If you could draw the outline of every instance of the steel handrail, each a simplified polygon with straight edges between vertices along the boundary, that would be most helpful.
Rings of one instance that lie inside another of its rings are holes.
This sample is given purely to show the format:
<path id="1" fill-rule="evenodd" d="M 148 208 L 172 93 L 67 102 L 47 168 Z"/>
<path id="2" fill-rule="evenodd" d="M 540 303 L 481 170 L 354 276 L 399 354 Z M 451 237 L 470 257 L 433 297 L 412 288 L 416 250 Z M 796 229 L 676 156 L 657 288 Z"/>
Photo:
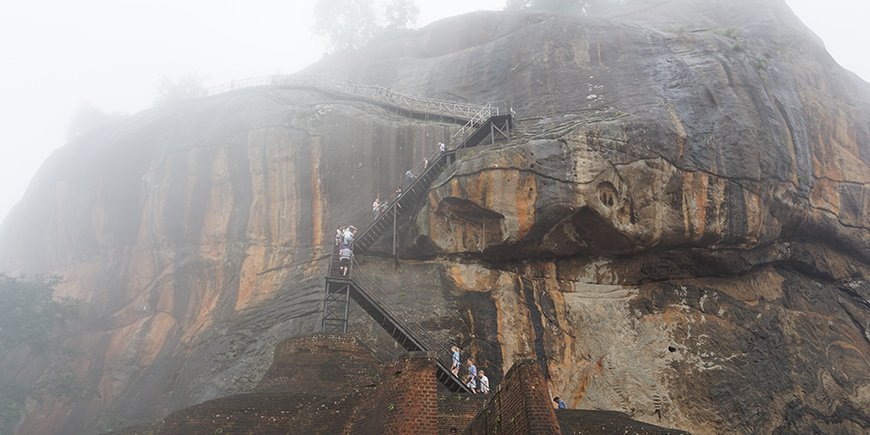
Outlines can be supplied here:
<path id="1" fill-rule="evenodd" d="M 491 115 L 494 107 L 498 113 L 498 105 L 493 103 L 482 105 L 407 95 L 392 90 L 388 88 L 319 76 L 296 74 L 292 75 L 272 75 L 255 77 L 233 81 L 206 89 L 209 96 L 247 88 L 272 86 L 273 87 L 302 86 L 316 88 L 352 96 L 365 98 L 403 108 L 409 110 L 435 114 L 467 120 L 472 123 L 481 119 L 483 113 Z"/>
<path id="2" fill-rule="evenodd" d="M 355 265 L 352 278 L 354 282 L 374 300 L 386 309 L 389 303 L 391 307 L 390 310 L 399 322 L 401 326 L 410 332 L 416 333 L 418 337 L 427 348 L 426 350 L 436 352 L 436 358 L 449 368 L 452 364 L 452 353 L 448 347 L 444 345 L 434 337 L 418 322 L 411 320 L 413 316 L 402 308 L 402 305 L 390 298 L 375 282 L 362 271 L 355 259 L 352 261 Z M 457 376 L 457 379 L 463 380 Z"/>
<path id="3" fill-rule="evenodd" d="M 471 128 L 464 127 L 456 133 L 466 133 L 458 143 L 454 141 L 449 141 L 453 147 L 446 147 L 445 151 L 441 153 L 440 149 L 436 149 L 429 153 L 425 159 L 429 160 L 428 167 L 424 161 L 414 166 L 411 170 L 415 177 L 403 190 L 403 196 L 407 194 L 416 184 L 420 182 L 424 175 L 429 171 L 442 159 L 446 158 L 446 154 L 452 153 L 465 147 L 469 138 L 477 132 Z M 401 198 L 395 197 L 387 201 L 387 206 L 372 223 L 367 226 L 360 234 L 360 238 L 370 231 L 384 215 L 392 212 Z M 479 112 L 480 116 L 485 114 L 484 109 L 491 110 L 493 106 L 488 105 L 483 107 Z M 401 187 L 406 184 L 403 179 L 397 186 Z M 473 119 L 465 126 L 471 126 Z M 480 124 L 475 124 L 473 128 L 478 128 Z M 496 107 L 494 112 L 498 113 L 498 108 Z M 451 138 L 455 138 L 458 134 L 454 134 Z M 484 118 L 483 122 L 490 118 Z M 513 109 L 510 110 L 513 115 Z"/>

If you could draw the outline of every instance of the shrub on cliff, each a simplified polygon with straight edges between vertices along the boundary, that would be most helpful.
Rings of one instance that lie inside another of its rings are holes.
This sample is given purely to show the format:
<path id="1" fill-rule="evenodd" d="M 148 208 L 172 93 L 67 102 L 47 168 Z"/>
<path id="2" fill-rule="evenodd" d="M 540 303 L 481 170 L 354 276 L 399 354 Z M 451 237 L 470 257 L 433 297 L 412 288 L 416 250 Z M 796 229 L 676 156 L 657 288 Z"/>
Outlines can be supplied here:
<path id="1" fill-rule="evenodd" d="M 0 434 L 12 433 L 28 402 L 49 396 L 58 397 L 76 397 L 82 394 L 83 388 L 73 375 L 70 366 L 72 353 L 65 342 L 65 328 L 79 315 L 79 304 L 71 299 L 54 299 L 55 289 L 60 282 L 58 277 L 35 277 L 20 279 L 0 273 L 0 375 Z"/>

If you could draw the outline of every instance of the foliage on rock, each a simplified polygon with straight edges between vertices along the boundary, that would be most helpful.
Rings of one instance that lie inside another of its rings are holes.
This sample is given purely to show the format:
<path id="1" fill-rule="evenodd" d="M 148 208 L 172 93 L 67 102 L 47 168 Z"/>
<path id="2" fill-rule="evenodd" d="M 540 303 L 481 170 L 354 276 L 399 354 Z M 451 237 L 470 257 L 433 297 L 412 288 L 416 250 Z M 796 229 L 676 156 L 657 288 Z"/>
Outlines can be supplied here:
<path id="1" fill-rule="evenodd" d="M 82 394 L 82 387 L 70 370 L 71 350 L 65 343 L 62 329 L 79 316 L 79 303 L 66 299 L 56 300 L 53 296 L 60 281 L 58 277 L 38 277 L 19 279 L 0 273 L 0 298 L 3 302 L 0 312 L 0 408 L 0 433 L 11 433 L 28 402 L 51 396 L 56 397 L 61 396 L 74 397 Z M 21 363 L 21 355 L 28 355 L 34 358 L 37 366 L 46 369 L 33 371 L 34 363 Z"/>

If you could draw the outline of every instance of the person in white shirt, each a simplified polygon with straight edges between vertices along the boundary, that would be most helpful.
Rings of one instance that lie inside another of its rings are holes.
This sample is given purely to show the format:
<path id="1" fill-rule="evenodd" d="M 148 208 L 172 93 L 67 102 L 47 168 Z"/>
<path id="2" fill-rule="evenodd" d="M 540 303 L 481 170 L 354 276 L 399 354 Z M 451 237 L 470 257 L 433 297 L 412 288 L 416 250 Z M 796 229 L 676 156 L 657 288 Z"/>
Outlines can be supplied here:
<path id="1" fill-rule="evenodd" d="M 376 198 L 373 203 L 373 218 L 376 219 L 379 217 L 380 211 L 380 203 L 379 198 Z"/>
<path id="2" fill-rule="evenodd" d="M 352 249 L 352 245 L 356 231 L 356 227 L 352 226 L 348 226 L 343 235 L 343 244 L 347 247 Z"/>
<path id="3" fill-rule="evenodd" d="M 479 370 L 479 393 L 484 394 L 488 394 L 490 391 L 489 381 L 485 374 L 485 370 Z"/>

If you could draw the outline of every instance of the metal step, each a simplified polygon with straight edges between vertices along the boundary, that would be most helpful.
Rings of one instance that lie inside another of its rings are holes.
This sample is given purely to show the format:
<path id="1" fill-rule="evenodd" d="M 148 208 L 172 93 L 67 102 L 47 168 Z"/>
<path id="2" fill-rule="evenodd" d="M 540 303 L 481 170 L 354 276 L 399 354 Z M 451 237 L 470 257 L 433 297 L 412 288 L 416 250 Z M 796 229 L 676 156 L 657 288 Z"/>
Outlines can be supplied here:
<path id="1" fill-rule="evenodd" d="M 345 332 L 347 323 L 347 305 L 337 304 L 327 307 L 327 301 L 331 300 L 342 302 L 341 298 L 337 298 L 335 293 L 346 289 L 346 293 L 340 292 L 337 296 L 344 296 L 344 302 L 352 299 L 377 323 L 407 351 L 428 351 L 427 346 L 399 319 L 387 311 L 383 305 L 362 288 L 354 279 L 343 279 L 339 280 L 327 277 L 327 298 L 325 302 L 323 326 L 325 332 L 328 328 L 332 328 L 331 332 Z M 471 393 L 449 370 L 440 360 L 436 360 L 436 375 L 440 383 L 453 392 L 466 393 Z M 329 294 L 332 289 L 333 295 Z"/>

